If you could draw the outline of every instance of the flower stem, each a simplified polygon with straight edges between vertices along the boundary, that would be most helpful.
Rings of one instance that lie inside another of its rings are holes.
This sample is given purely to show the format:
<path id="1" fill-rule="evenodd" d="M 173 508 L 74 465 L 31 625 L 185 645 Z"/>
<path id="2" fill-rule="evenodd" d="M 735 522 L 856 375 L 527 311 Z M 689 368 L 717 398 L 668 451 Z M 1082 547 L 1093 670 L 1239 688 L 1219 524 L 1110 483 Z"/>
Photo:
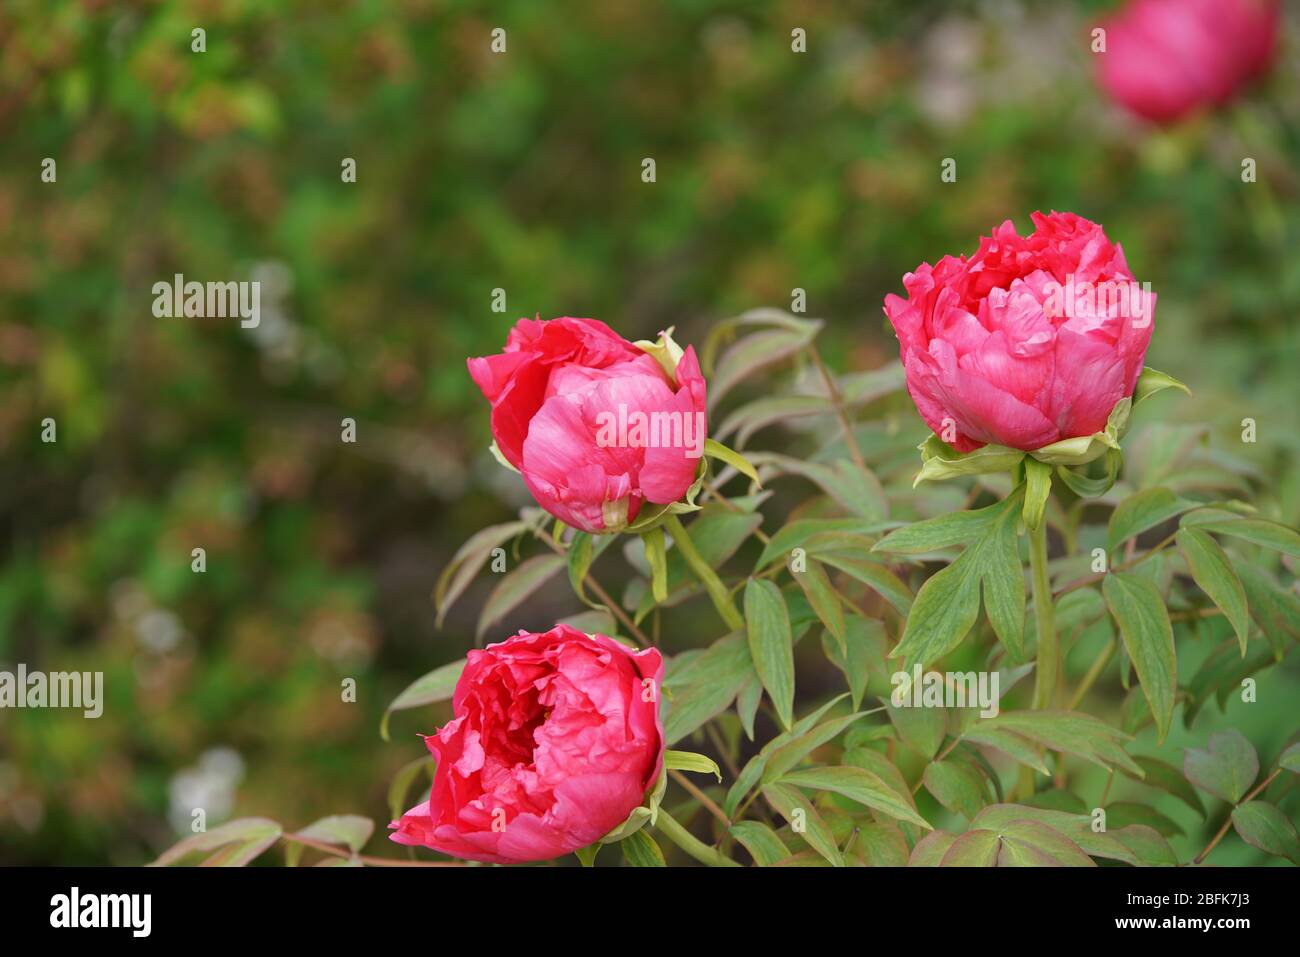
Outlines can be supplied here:
<path id="1" fill-rule="evenodd" d="M 1231 811 L 1222 826 L 1209 843 L 1192 862 L 1193 865 L 1200 865 L 1226 834 L 1232 824 L 1232 816 Z M 1234 806 L 1233 810 L 1250 801 L 1270 784 L 1281 772 L 1282 768 L 1276 768 L 1256 787 L 1248 793 Z"/>
<path id="2" fill-rule="evenodd" d="M 1067 710 L 1072 711 L 1076 709 L 1093 685 L 1115 652 L 1117 647 L 1115 640 L 1111 638 L 1107 642 L 1090 667 L 1073 696 Z"/>
<path id="3" fill-rule="evenodd" d="M 655 828 L 696 861 L 709 866 L 738 867 L 739 863 L 727 857 L 714 848 L 707 845 L 696 838 L 661 807 L 657 813 Z"/>
<path id="4" fill-rule="evenodd" d="M 692 796 L 705 809 L 722 823 L 725 827 L 730 827 L 731 823 L 722 809 L 700 789 L 683 774 L 675 769 L 668 772 L 671 778 Z"/>
<path id="5" fill-rule="evenodd" d="M 1037 629 L 1037 658 L 1033 699 L 1033 708 L 1039 710 L 1050 708 L 1056 688 L 1059 663 L 1059 644 L 1055 628 L 1053 596 L 1047 564 L 1047 524 L 1045 520 L 1035 529 L 1029 529 L 1032 589 Z"/>
<path id="6" fill-rule="evenodd" d="M 684 527 L 677 516 L 670 513 L 665 520 L 665 526 L 684 559 L 704 586 L 720 616 L 732 631 L 744 629 L 745 622 L 733 603 L 727 590 L 713 569 L 698 552 Z"/>
<path id="7" fill-rule="evenodd" d="M 607 609 L 628 630 L 628 635 L 636 640 L 644 647 L 650 647 L 655 644 L 644 633 L 629 615 L 624 610 L 595 579 L 588 571 L 585 581 L 586 586 Z M 564 547 L 550 538 L 544 536 L 543 541 L 559 555 L 564 558 L 567 553 Z"/>

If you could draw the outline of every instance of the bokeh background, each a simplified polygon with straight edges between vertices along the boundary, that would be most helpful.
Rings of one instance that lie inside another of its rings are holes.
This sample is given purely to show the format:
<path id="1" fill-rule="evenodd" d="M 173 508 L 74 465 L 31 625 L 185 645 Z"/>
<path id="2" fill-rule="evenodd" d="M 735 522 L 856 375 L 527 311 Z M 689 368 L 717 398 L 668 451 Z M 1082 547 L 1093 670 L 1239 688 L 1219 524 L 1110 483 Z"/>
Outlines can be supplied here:
<path id="1" fill-rule="evenodd" d="M 876 369 L 898 356 L 880 302 L 919 261 L 974 250 L 978 236 L 1008 217 L 1026 230 L 1033 209 L 1072 210 L 1102 223 L 1160 297 L 1149 363 L 1192 384 L 1196 398 L 1161 406 L 1168 418 L 1210 423 L 1212 443 L 1249 462 L 1260 508 L 1294 525 L 1300 516 L 1300 74 L 1294 6 L 1272 75 L 1229 108 L 1159 131 L 1126 116 L 1097 91 L 1087 33 L 1111 3 L 775 0 L 771 2 L 475 3 L 446 0 L 190 0 L 175 3 L 7 0 L 0 6 L 0 666 L 104 671 L 107 703 L 98 721 L 67 711 L 0 711 L 0 863 L 133 864 L 151 859 L 188 827 L 190 806 L 205 805 L 210 820 L 255 813 L 295 825 L 343 811 L 385 820 L 387 785 L 444 711 L 399 713 L 388 744 L 377 733 L 384 707 L 409 681 L 471 648 L 486 573 L 437 629 L 430 594 L 438 574 L 464 538 L 524 504 L 522 485 L 489 458 L 486 408 L 465 372 L 464 357 L 495 351 L 519 316 L 594 315 L 635 339 L 675 324 L 681 342 L 702 341 L 712 321 L 807 290 L 809 314 L 826 319 L 822 351 L 838 371 Z M 261 280 L 262 325 L 245 331 L 234 319 L 155 319 L 150 286 L 179 272 L 197 280 Z M 1230 720 L 1207 708 L 1190 743 L 1219 726 L 1239 726 L 1267 757 L 1294 729 L 1294 709 L 1229 707 Z M 506 618 L 501 634 L 580 610 L 566 588 L 554 587 Z M 1216 861 L 1255 861 L 1260 855 L 1235 841 Z M 1258 443 L 1240 443 L 1242 417 L 1258 420 Z M 1242 157 L 1258 161 L 1258 183 L 1241 183 Z M 957 183 L 939 183 L 943 158 L 957 159 Z M 342 417 L 358 422 L 358 442 L 340 442 Z M 193 547 L 207 549 L 207 573 L 190 572 Z M 340 681 L 357 680 L 358 703 L 341 702 Z M 507 53 L 490 52 L 493 28 L 507 29 Z M 206 29 L 207 53 L 190 52 L 192 28 Z M 342 158 L 356 158 L 357 183 L 341 182 Z M 43 158 L 57 159 L 57 183 L 40 181 Z M 791 52 L 793 28 L 807 30 L 808 53 Z M 58 442 L 40 442 L 43 418 L 56 419 Z M 657 182 L 641 182 L 644 157 L 656 159 Z M 1294 672 L 1271 687 L 1300 692 Z"/>

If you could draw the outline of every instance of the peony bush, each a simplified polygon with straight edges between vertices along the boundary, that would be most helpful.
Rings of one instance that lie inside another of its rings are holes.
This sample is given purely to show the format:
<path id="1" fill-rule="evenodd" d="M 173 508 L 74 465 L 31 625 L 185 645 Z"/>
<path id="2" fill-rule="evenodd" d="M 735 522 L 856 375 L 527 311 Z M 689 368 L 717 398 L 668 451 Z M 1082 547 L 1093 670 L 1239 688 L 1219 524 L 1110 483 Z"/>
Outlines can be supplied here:
<path id="1" fill-rule="evenodd" d="M 361 855 L 374 822 L 344 815 L 289 833 L 273 822 L 245 818 L 180 843 L 159 864 L 202 854 L 244 864 L 280 840 L 291 863 L 310 852 L 324 863 L 435 866 L 552 862 L 787 866 L 1172 866 L 1204 863 L 1225 840 L 1242 841 L 1283 862 L 1300 863 L 1300 839 L 1282 804 L 1300 775 L 1300 720 L 1281 751 L 1264 754 L 1234 730 L 1197 738 L 1197 715 L 1234 697 L 1253 702 L 1259 677 L 1293 657 L 1300 634 L 1300 535 L 1258 508 L 1250 474 L 1229 450 L 1208 445 L 1206 430 L 1161 421 L 1186 385 L 1143 364 L 1156 324 L 1156 293 L 1131 273 L 1118 238 L 1078 214 L 1035 213 L 1027 236 L 1007 221 L 977 241 L 973 255 L 943 255 L 906 273 L 882 307 L 899 340 L 900 360 L 872 370 L 834 373 L 817 350 L 818 320 L 765 308 L 717 324 L 697 351 L 671 334 L 634 342 L 593 318 L 520 319 L 499 354 L 467 361 L 488 404 L 495 456 L 518 475 L 537 504 L 465 542 L 434 589 L 439 621 L 479 578 L 495 579 L 478 620 L 480 647 L 416 680 L 389 708 L 427 727 L 426 748 L 392 781 L 390 837 L 411 857 Z M 537 620 L 535 596 L 567 586 L 576 612 L 562 621 Z M 1189 830 L 1163 808 L 1176 801 L 1209 837 L 1193 854 L 1174 849 Z M 684 647 L 674 624 L 709 621 L 712 642 Z M 532 628 L 508 635 L 506 619 Z"/>

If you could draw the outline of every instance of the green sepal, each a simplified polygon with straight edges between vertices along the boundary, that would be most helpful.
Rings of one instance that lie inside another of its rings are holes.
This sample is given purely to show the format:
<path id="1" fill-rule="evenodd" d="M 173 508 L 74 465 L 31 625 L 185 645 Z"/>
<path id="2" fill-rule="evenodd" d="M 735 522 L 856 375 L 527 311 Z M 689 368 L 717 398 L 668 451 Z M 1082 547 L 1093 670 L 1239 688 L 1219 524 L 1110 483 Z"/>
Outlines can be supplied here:
<path id="1" fill-rule="evenodd" d="M 923 464 L 913 483 L 914 488 L 923 481 L 940 480 L 959 476 L 1007 472 L 1015 468 L 1025 456 L 1025 452 L 997 445 L 987 445 L 967 453 L 960 453 L 942 441 L 938 435 L 933 434 L 918 447 L 921 452 Z"/>
<path id="2" fill-rule="evenodd" d="M 762 483 L 753 465 L 740 453 L 711 438 L 705 441 L 704 454 L 710 457 L 715 458 L 735 468 L 761 488 Z"/>
<path id="3" fill-rule="evenodd" d="M 667 574 L 667 563 L 664 530 L 662 525 L 658 525 L 641 534 L 646 557 L 652 572 L 652 593 L 656 604 L 666 601 L 668 593 Z"/>
<path id="4" fill-rule="evenodd" d="M 1167 374 L 1151 368 L 1144 366 L 1136 384 L 1133 396 L 1133 406 L 1137 405 L 1146 398 L 1170 388 L 1179 389 L 1188 395 L 1192 395 L 1191 390 L 1182 382 Z"/>
<path id="5" fill-rule="evenodd" d="M 675 385 L 677 384 L 676 373 L 677 367 L 685 351 L 675 342 L 672 336 L 675 327 L 670 327 L 660 333 L 658 340 L 637 340 L 632 344 L 639 348 L 657 361 Z"/>
<path id="6" fill-rule="evenodd" d="M 626 820 L 599 840 L 599 844 L 608 844 L 620 841 L 639 830 L 647 824 L 654 824 L 658 815 L 658 810 L 666 790 L 668 774 L 666 766 L 643 804 L 633 809 Z"/>
<path id="7" fill-rule="evenodd" d="M 1026 492 L 1022 515 L 1025 527 L 1030 530 L 1035 530 L 1042 524 L 1052 481 L 1052 466 L 1028 456 L 1024 461 Z"/>

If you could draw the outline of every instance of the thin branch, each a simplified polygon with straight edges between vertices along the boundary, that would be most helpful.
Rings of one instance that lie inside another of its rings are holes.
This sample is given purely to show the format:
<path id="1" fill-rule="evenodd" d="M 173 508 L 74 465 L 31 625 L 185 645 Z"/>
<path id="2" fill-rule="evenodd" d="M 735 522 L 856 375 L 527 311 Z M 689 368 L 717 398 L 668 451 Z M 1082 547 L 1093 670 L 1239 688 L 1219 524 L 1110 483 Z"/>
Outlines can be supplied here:
<path id="1" fill-rule="evenodd" d="M 1202 852 L 1191 862 L 1195 865 L 1201 864 L 1226 834 L 1232 823 L 1232 813 L 1230 812 L 1222 826 Z M 1269 776 L 1243 798 L 1233 806 L 1233 810 L 1247 803 L 1263 790 L 1280 774 L 1282 769 L 1278 767 Z"/>
<path id="2" fill-rule="evenodd" d="M 807 351 L 827 388 L 829 398 L 836 411 L 850 456 L 861 471 L 869 475 L 871 474 L 859 447 L 839 389 L 833 377 L 823 362 L 815 345 L 809 343 Z"/>
<path id="3" fill-rule="evenodd" d="M 721 808 L 682 773 L 676 769 L 671 769 L 668 774 L 675 781 L 726 827 L 730 828 L 731 822 Z"/>

